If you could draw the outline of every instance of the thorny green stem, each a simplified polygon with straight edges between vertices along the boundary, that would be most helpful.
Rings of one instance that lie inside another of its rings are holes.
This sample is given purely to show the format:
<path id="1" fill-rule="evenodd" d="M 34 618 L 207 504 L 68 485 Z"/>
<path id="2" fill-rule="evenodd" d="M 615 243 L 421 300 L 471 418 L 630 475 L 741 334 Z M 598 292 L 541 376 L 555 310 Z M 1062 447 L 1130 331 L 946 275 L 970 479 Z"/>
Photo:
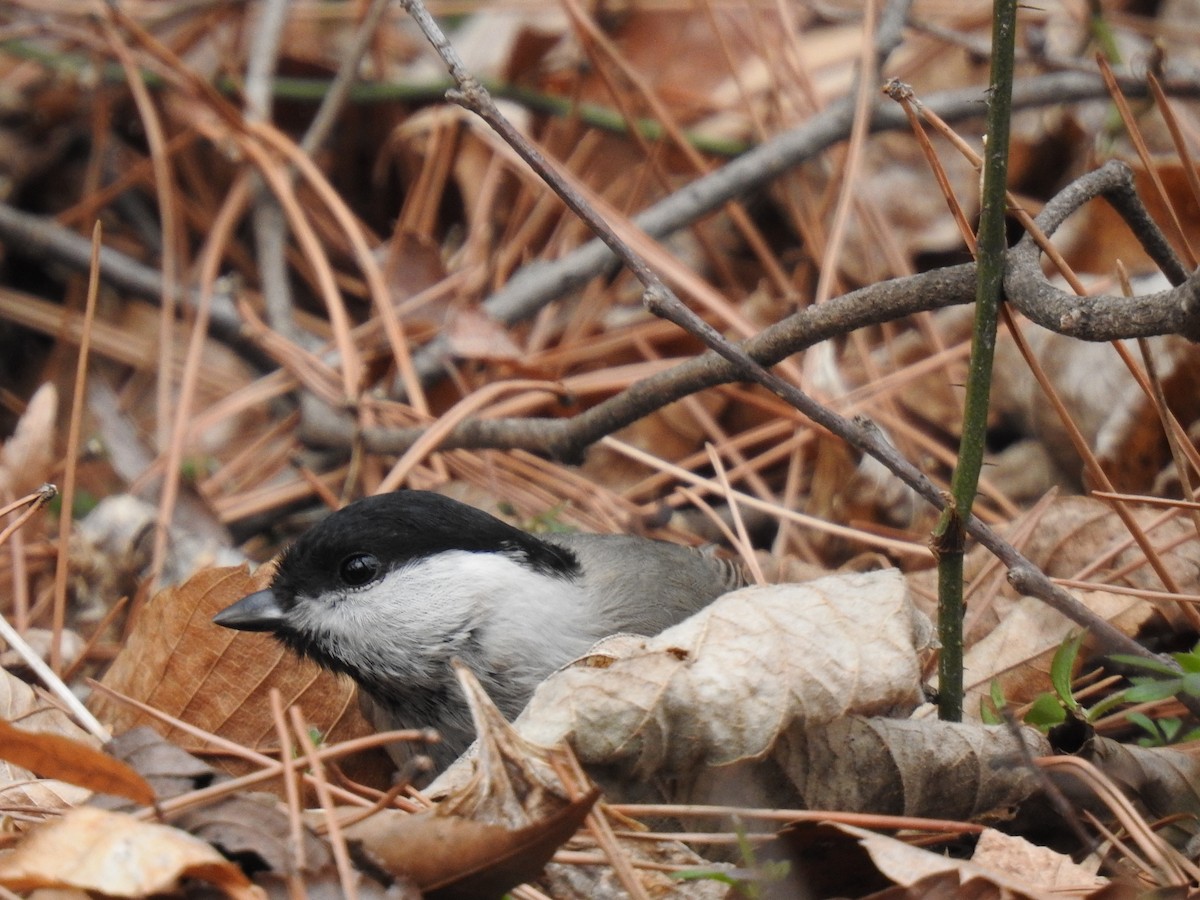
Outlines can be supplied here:
<path id="1" fill-rule="evenodd" d="M 997 0 L 993 9 L 992 54 L 980 224 L 978 238 L 976 307 L 959 454 L 951 482 L 952 501 L 946 505 L 932 538 L 939 568 L 939 639 L 942 645 L 939 663 L 939 715 L 942 720 L 961 721 L 963 698 L 963 569 L 966 522 L 970 519 L 979 479 L 985 445 L 989 396 L 1000 303 L 1002 299 L 1006 249 L 1005 223 L 1007 171 L 1015 45 L 1016 0 Z"/>

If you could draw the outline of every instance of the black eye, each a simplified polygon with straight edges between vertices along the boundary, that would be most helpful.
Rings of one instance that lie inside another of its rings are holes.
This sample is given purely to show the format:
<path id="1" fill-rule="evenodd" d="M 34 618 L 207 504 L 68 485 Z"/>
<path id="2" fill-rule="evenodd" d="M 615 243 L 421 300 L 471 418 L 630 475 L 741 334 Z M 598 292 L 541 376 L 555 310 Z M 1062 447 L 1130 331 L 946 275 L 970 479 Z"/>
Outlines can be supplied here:
<path id="1" fill-rule="evenodd" d="M 342 561 L 339 567 L 339 576 L 346 585 L 353 587 L 363 586 L 376 578 L 382 568 L 379 559 L 371 553 L 361 552 L 350 555 Z"/>

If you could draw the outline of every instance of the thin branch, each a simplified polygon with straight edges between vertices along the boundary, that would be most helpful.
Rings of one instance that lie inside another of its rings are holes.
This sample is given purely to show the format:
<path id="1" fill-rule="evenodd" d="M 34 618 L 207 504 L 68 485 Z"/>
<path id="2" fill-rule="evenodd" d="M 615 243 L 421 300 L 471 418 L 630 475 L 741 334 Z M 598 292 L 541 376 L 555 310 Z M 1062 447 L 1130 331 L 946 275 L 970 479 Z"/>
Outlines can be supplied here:
<path id="1" fill-rule="evenodd" d="M 515 418 L 467 420 L 450 431 L 439 445 L 440 449 L 469 448 L 523 449 L 568 461 L 578 461 L 589 445 L 674 401 L 711 387 L 743 380 L 738 368 L 712 350 L 633 384 L 624 391 L 570 418 Z M 969 303 L 974 299 L 975 264 L 967 264 L 874 284 L 830 300 L 818 307 L 808 307 L 763 330 L 742 345 L 746 353 L 761 365 L 771 366 L 819 342 L 874 324 L 892 321 L 920 312 Z M 404 452 L 428 430 L 424 427 L 402 428 L 366 428 L 362 435 L 365 447 L 374 453 Z M 329 439 L 350 439 L 345 435 L 330 434 Z"/>
<path id="2" fill-rule="evenodd" d="M 1041 251 L 1029 233 L 1010 252 L 1004 288 L 1010 303 L 1026 317 L 1052 331 L 1083 340 L 1104 341 L 1177 333 L 1194 340 L 1200 338 L 1200 273 L 1188 273 L 1137 195 L 1130 166 L 1116 159 L 1078 179 L 1047 203 L 1034 222 L 1048 237 L 1076 210 L 1093 198 L 1102 196 L 1122 217 L 1175 289 L 1129 298 L 1117 295 L 1079 297 L 1062 291 L 1047 282 L 1040 265 Z"/>
<path id="3" fill-rule="evenodd" d="M 1200 276 L 1189 276 L 1134 191 L 1132 171 L 1121 161 L 1112 161 L 1067 186 L 1045 206 L 1035 222 L 1050 235 L 1066 218 L 1092 199 L 1103 196 L 1116 209 L 1177 288 L 1138 297 L 1069 295 L 1050 285 L 1039 264 L 1040 249 L 1028 234 L 1009 253 L 1004 286 L 1009 303 L 1026 317 L 1048 329 L 1083 339 L 1102 341 L 1174 333 L 1194 337 L 1200 329 L 1195 316 Z M 566 460 L 578 460 L 589 445 L 673 401 L 714 386 L 742 379 L 738 368 L 712 351 L 648 378 L 572 418 L 475 419 L 464 422 L 446 435 L 442 448 L 524 449 Z M 821 341 L 920 312 L 969 303 L 974 299 L 975 265 L 968 264 L 875 284 L 799 311 L 747 340 L 742 346 L 757 363 L 768 367 Z M 363 435 L 366 448 L 376 452 L 403 452 L 425 432 L 424 428 L 368 428 Z"/>

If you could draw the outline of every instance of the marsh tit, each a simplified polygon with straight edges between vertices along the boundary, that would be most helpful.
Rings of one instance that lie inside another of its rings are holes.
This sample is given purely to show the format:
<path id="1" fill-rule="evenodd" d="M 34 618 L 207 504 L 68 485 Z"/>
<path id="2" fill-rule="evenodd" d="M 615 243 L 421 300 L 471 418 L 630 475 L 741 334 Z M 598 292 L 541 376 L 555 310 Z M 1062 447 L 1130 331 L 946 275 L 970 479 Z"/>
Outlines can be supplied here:
<path id="1" fill-rule="evenodd" d="M 319 522 L 283 552 L 270 587 L 246 597 L 216 615 L 213 622 L 234 629 L 269 632 L 294 651 L 356 681 L 378 729 L 435 727 L 443 740 L 429 750 L 439 770 L 456 758 L 474 739 L 469 712 L 449 662 L 456 657 L 469 667 L 507 718 L 515 719 L 540 681 L 605 637 L 617 633 L 656 634 L 745 583 L 741 569 L 733 563 L 689 547 L 632 536 L 567 533 L 532 535 L 474 507 L 431 492 L 407 490 L 361 499 Z"/>

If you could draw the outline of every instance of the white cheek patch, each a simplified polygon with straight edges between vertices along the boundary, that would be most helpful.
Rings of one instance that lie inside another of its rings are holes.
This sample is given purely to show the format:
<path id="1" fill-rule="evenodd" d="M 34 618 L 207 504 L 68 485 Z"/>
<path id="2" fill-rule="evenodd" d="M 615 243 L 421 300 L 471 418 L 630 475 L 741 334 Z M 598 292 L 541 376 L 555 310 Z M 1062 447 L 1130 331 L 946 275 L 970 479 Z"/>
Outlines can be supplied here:
<path id="1" fill-rule="evenodd" d="M 365 588 L 319 597 L 299 596 L 289 614 L 291 628 L 359 674 L 376 678 L 421 679 L 443 669 L 449 678 L 448 659 L 466 651 L 466 644 L 495 613 L 496 609 L 526 598 L 532 585 L 543 584 L 545 580 L 503 554 L 448 551 L 403 565 Z"/>
<path id="2" fill-rule="evenodd" d="M 495 680 L 496 673 L 505 673 L 503 683 L 491 686 L 524 696 L 543 675 L 585 651 L 598 638 L 585 589 L 576 579 L 555 577 L 532 569 L 507 554 L 452 550 L 410 562 L 364 588 L 330 595 L 298 597 L 288 615 L 290 628 L 357 679 L 381 693 L 451 685 L 455 680 L 448 661 L 458 656 L 482 678 Z"/>

